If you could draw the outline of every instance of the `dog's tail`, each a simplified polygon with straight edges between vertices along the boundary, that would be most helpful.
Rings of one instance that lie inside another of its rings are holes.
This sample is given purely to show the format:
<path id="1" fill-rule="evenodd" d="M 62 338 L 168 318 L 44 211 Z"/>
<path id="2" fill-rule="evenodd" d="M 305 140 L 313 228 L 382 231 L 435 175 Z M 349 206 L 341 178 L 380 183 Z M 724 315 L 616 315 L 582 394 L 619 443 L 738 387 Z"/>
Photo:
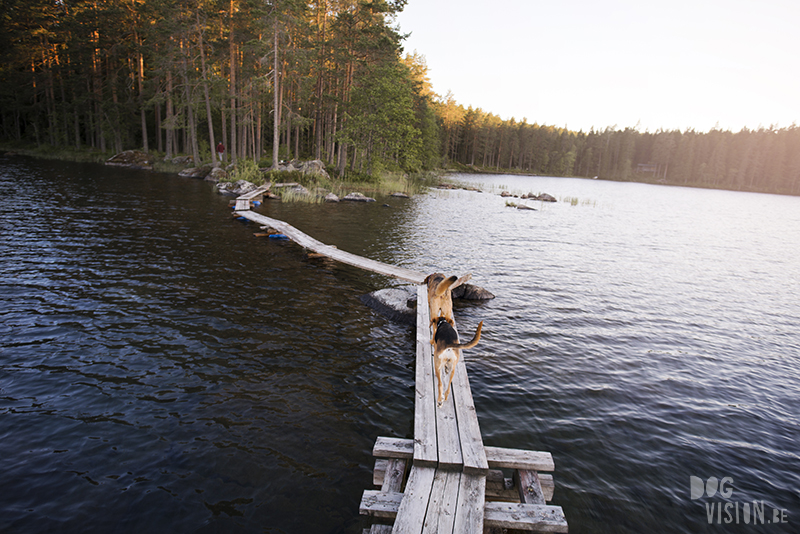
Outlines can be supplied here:
<path id="1" fill-rule="evenodd" d="M 446 348 L 455 349 L 453 348 L 462 349 L 468 349 L 472 348 L 477 345 L 480 339 L 481 335 L 483 321 L 481 321 L 477 327 L 476 332 L 471 341 L 462 344 L 460 343 L 456 343 L 448 344 Z"/>

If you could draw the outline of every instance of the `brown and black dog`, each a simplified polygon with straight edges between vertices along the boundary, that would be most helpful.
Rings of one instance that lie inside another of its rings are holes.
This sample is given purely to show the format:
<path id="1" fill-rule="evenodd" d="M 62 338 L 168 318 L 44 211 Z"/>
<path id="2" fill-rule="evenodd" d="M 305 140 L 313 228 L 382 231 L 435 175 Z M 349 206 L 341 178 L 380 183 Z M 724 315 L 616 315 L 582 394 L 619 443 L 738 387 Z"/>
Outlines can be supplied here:
<path id="1" fill-rule="evenodd" d="M 480 339 L 483 321 L 479 323 L 475 334 L 471 341 L 462 344 L 458 342 L 458 336 L 455 329 L 444 316 L 438 318 L 435 335 L 433 340 L 434 346 L 434 369 L 438 384 L 438 393 L 437 402 L 440 407 L 447 400 L 455 372 L 455 368 L 460 358 L 460 351 L 474 347 Z M 449 377 L 445 388 L 442 378 L 442 372 Z"/>
<path id="2" fill-rule="evenodd" d="M 470 279 L 472 274 L 467 274 L 459 278 L 455 276 L 446 277 L 440 273 L 434 273 L 424 278 L 427 289 L 430 312 L 430 321 L 433 331 L 431 342 L 434 346 L 434 367 L 438 384 L 438 403 L 440 407 L 448 397 L 456 365 L 460 357 L 460 350 L 474 347 L 479 342 L 482 326 L 481 322 L 472 340 L 464 344 L 459 344 L 453 315 L 452 290 Z M 443 370 L 450 378 L 445 389 L 442 377 Z"/>
<path id="3" fill-rule="evenodd" d="M 458 278 L 454 275 L 447 278 L 441 273 L 434 273 L 427 276 L 424 281 L 427 287 L 429 308 L 430 308 L 430 322 L 434 329 L 434 334 L 439 317 L 445 317 L 450 325 L 454 325 L 452 303 L 452 290 L 472 278 L 470 273 Z"/>

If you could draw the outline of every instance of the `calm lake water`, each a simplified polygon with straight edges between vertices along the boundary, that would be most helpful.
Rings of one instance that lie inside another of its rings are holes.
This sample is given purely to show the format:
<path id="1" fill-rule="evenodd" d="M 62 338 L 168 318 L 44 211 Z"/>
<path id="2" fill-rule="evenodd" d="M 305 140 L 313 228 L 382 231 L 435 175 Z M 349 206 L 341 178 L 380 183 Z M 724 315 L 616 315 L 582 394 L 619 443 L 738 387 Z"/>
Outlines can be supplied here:
<path id="1" fill-rule="evenodd" d="M 357 533 L 369 523 L 357 515 L 361 492 L 371 487 L 372 446 L 377 436 L 413 437 L 414 327 L 393 323 L 360 303 L 360 294 L 402 283 L 325 260 L 308 260 L 297 244 L 254 238 L 257 225 L 231 220 L 228 201 L 205 182 L 168 175 L 96 166 L 0 157 L 0 274 L 0 533 L 187 532 Z M 573 179 L 475 175 L 457 178 L 478 184 L 485 192 L 435 191 L 406 200 L 380 198 L 375 204 L 306 205 L 271 202 L 259 209 L 343 250 L 426 272 L 472 273 L 474 282 L 498 295 L 492 302 L 456 304 L 456 315 L 465 333 L 484 320 L 483 341 L 465 355 L 485 444 L 553 452 L 556 465 L 554 503 L 563 507 L 572 532 L 798 532 L 800 515 L 800 198 Z M 554 194 L 557 204 L 527 202 L 539 211 L 512 210 L 498 192 Z M 691 477 L 724 479 L 724 493 L 691 498 Z"/>

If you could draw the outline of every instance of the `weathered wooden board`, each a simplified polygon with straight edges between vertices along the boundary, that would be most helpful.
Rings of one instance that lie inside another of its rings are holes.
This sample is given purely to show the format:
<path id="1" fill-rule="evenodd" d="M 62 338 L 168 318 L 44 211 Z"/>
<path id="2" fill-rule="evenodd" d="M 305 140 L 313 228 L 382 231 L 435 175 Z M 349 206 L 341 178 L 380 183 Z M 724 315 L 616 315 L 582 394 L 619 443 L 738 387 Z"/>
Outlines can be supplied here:
<path id="1" fill-rule="evenodd" d="M 256 200 L 263 196 L 263 194 L 269 190 L 272 184 L 269 182 L 265 184 L 258 187 L 254 190 L 248 193 L 246 193 L 237 197 L 237 200 L 247 200 L 249 201 Z"/>
<path id="2" fill-rule="evenodd" d="M 285 222 L 278 220 L 248 210 L 236 214 L 263 225 L 267 225 L 279 231 L 300 245 L 315 252 L 319 253 L 346 264 L 367 270 L 419 284 L 424 282 L 426 274 L 404 268 L 386 264 L 355 255 L 325 244 L 311 237 Z"/>
<path id="3" fill-rule="evenodd" d="M 475 475 L 467 473 L 462 473 L 460 480 L 458 495 L 458 502 L 454 527 L 453 534 L 483 534 L 484 526 L 484 522 L 485 490 L 486 480 L 485 476 L 481 474 Z"/>
<path id="4" fill-rule="evenodd" d="M 397 511 L 393 534 L 421 534 L 432 489 L 435 469 L 433 468 L 413 466 L 411 470 L 404 494 Z"/>
<path id="5" fill-rule="evenodd" d="M 251 201 L 247 199 L 236 198 L 235 211 L 239 212 L 241 211 L 250 210 L 251 206 Z M 241 216 L 243 214 L 237 214 Z"/>
<path id="6" fill-rule="evenodd" d="M 489 468 L 482 439 L 476 411 L 469 383 L 463 351 L 456 369 L 453 384 L 453 397 L 454 397 L 458 431 L 463 462 L 463 469 L 465 473 L 480 474 L 485 475 Z"/>
<path id="7" fill-rule="evenodd" d="M 434 479 L 425 519 L 423 526 L 422 533 L 427 534 L 452 533 L 454 525 L 458 502 L 461 472 L 440 469 L 435 472 Z"/>
<path id="8" fill-rule="evenodd" d="M 387 493 L 375 490 L 365 490 L 362 495 L 359 511 L 361 515 L 369 515 L 375 517 L 392 519 L 397 515 L 401 502 L 404 497 L 404 493 Z"/>
<path id="9" fill-rule="evenodd" d="M 407 461 L 403 459 L 390 459 L 388 461 L 381 489 L 382 492 L 387 493 L 401 492 L 406 470 Z"/>
<path id="10" fill-rule="evenodd" d="M 412 459 L 414 450 L 414 444 L 413 440 L 399 438 L 381 437 L 379 436 L 376 440 L 373 450 L 373 456 L 380 458 L 391 458 Z"/>
<path id="11" fill-rule="evenodd" d="M 489 527 L 497 527 L 542 532 L 553 532 L 564 533 L 568 532 L 568 524 L 560 506 L 552 506 L 515 503 L 504 503 L 490 502 L 485 504 L 484 511 L 484 526 Z"/>
<path id="12" fill-rule="evenodd" d="M 531 451 L 498 447 L 486 446 L 484 448 L 489 468 L 505 468 L 553 472 L 555 468 L 551 452 Z M 377 438 L 388 445 L 382 445 L 380 450 L 385 450 L 386 457 L 406 458 L 408 449 L 416 444 L 416 440 L 400 438 Z M 543 487 L 548 483 L 552 484 L 552 476 L 539 473 L 539 477 Z M 395 457 L 389 454 L 389 450 L 394 451 Z M 376 447 L 379 445 L 376 440 Z M 392 443 L 391 447 L 387 443 Z"/>
<path id="13" fill-rule="evenodd" d="M 524 470 L 514 470 L 514 481 L 518 491 L 521 503 L 545 505 L 546 500 L 536 471 Z"/>
<path id="14" fill-rule="evenodd" d="M 485 446 L 485 451 L 489 467 L 496 468 L 505 468 L 520 469 L 551 472 L 555 470 L 553 459 L 551 453 Z"/>
<path id="15" fill-rule="evenodd" d="M 413 446 L 414 452 L 414 465 L 436 467 L 438 461 L 435 408 L 436 398 L 435 381 L 432 363 L 432 346 L 430 342 L 430 314 L 426 285 L 418 285 L 417 290 L 417 320 L 416 353 L 415 389 L 414 434 Z"/>

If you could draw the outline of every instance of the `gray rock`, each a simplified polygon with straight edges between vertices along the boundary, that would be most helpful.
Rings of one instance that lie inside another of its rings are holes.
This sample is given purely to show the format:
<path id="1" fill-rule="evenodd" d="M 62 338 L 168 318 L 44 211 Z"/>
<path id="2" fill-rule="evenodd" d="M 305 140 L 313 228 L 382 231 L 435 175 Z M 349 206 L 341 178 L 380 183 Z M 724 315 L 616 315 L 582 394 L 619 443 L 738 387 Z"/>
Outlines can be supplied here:
<path id="1" fill-rule="evenodd" d="M 338 196 L 332 193 L 328 193 L 325 197 L 325 202 L 336 203 L 340 202 L 340 200 Z"/>
<path id="2" fill-rule="evenodd" d="M 214 167 L 210 164 L 207 164 L 200 167 L 187 168 L 179 172 L 179 176 L 186 177 L 205 179 Z"/>
<path id="3" fill-rule="evenodd" d="M 457 287 L 452 290 L 452 297 L 467 300 L 487 300 L 494 299 L 495 295 L 484 289 L 478 286 L 466 283 Z"/>
<path id="4" fill-rule="evenodd" d="M 193 160 L 192 156 L 180 156 L 174 157 L 171 161 L 173 164 L 178 165 L 189 165 L 193 164 Z"/>
<path id="5" fill-rule="evenodd" d="M 222 194 L 227 194 L 237 196 L 239 196 L 254 190 L 258 186 L 248 181 L 240 180 L 236 182 L 221 182 L 217 184 L 217 191 Z"/>
<path id="6" fill-rule="evenodd" d="M 217 182 L 223 181 L 227 180 L 228 175 L 226 171 L 218 167 L 214 167 L 211 171 L 205 178 L 206 181 Z"/>
<path id="7" fill-rule="evenodd" d="M 411 298 L 416 295 L 416 291 L 408 288 L 389 288 L 376 291 L 359 297 L 363 303 L 394 321 L 412 325 L 416 324 L 416 300 Z"/>
<path id="8" fill-rule="evenodd" d="M 402 198 L 409 198 L 409 195 L 399 192 L 395 192 L 390 195 L 391 197 Z"/>
<path id="9" fill-rule="evenodd" d="M 369 202 L 373 202 L 377 201 L 373 198 L 367 197 L 359 192 L 350 193 L 340 200 L 346 201 Z"/>

